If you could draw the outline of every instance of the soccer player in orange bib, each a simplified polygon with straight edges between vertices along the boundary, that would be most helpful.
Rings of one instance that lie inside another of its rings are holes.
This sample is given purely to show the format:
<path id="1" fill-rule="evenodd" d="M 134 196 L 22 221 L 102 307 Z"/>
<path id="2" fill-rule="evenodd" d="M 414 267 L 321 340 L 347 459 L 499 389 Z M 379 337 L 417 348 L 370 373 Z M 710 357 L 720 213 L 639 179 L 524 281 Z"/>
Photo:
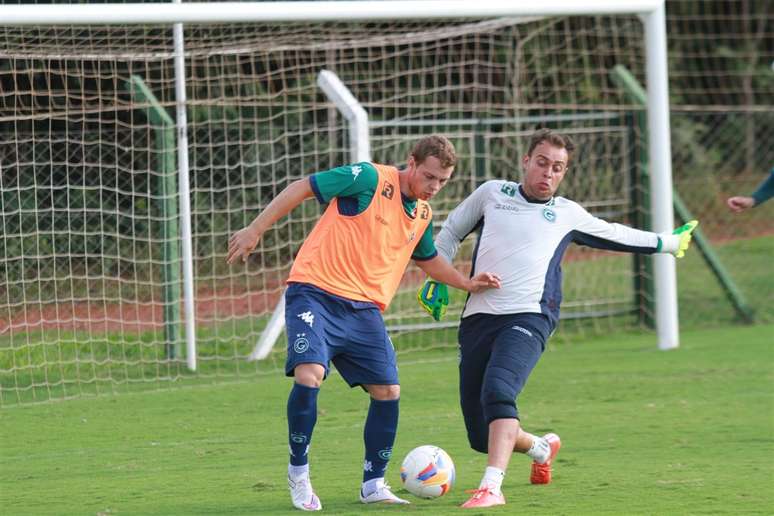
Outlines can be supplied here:
<path id="1" fill-rule="evenodd" d="M 429 136 L 418 141 L 408 156 L 407 166 L 403 169 L 366 162 L 334 168 L 294 182 L 281 192 L 251 223 L 230 238 L 227 260 L 230 264 L 246 259 L 267 229 L 312 195 L 329 205 L 298 253 L 290 273 L 286 295 L 286 330 L 288 337 L 286 375 L 295 378 L 287 406 L 290 456 L 288 479 L 293 505 L 300 510 L 321 510 L 322 506 L 310 483 L 308 453 L 317 414 L 317 397 L 331 360 L 350 387 L 360 386 L 369 393 L 371 400 L 364 430 L 365 456 L 360 501 L 364 503 L 409 503 L 393 494 L 384 479 L 397 429 L 400 391 L 395 354 L 381 314 L 389 306 L 410 258 L 430 277 L 471 293 L 499 286 L 499 277 L 484 271 L 468 279 L 437 254 L 433 241 L 432 211 L 428 202 L 450 179 L 456 162 L 455 148 L 445 137 Z"/>

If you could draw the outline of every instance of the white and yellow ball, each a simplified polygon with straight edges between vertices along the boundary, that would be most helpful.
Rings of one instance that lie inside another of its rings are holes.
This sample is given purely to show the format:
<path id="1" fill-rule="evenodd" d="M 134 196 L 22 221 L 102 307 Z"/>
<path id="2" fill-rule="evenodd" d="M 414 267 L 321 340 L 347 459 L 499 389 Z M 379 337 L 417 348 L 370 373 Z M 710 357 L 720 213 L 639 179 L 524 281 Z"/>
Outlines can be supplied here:
<path id="1" fill-rule="evenodd" d="M 443 449 L 432 445 L 424 445 L 416 448 L 408 453 L 403 461 L 400 471 L 401 480 L 407 491 L 420 498 L 435 498 L 446 494 L 453 486 L 455 479 L 455 469 L 452 459 Z"/>

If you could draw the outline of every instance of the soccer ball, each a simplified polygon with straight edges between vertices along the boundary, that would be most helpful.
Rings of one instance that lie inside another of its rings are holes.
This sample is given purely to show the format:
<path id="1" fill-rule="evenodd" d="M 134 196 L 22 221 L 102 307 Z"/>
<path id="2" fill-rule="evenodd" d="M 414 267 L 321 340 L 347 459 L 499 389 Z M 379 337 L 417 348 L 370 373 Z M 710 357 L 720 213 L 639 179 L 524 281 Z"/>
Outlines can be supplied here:
<path id="1" fill-rule="evenodd" d="M 444 450 L 436 446 L 424 445 L 416 448 L 409 452 L 403 461 L 400 471 L 401 480 L 407 491 L 420 498 L 435 498 L 446 494 L 453 486 L 455 479 L 455 468 L 451 458 Z"/>

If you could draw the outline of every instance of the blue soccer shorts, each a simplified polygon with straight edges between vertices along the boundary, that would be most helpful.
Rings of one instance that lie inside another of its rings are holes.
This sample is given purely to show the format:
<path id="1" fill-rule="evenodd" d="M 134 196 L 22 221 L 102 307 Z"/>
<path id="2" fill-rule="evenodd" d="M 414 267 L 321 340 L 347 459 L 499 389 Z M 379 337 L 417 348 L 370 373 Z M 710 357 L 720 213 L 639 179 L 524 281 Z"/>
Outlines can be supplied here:
<path id="1" fill-rule="evenodd" d="M 460 402 L 470 444 L 473 449 L 485 453 L 488 449 L 488 427 L 492 420 L 507 418 L 519 418 L 516 400 L 542 353 L 546 342 L 553 330 L 552 324 L 545 315 L 536 313 L 506 314 L 505 315 L 477 314 L 462 318 L 458 334 L 460 356 L 459 375 Z"/>
<path id="2" fill-rule="evenodd" d="M 304 363 L 315 363 L 324 366 L 327 379 L 331 361 L 351 388 L 359 385 L 399 385 L 395 352 L 378 307 L 373 303 L 349 300 L 324 291 L 312 285 L 303 283 L 290 283 L 285 294 L 286 305 L 285 318 L 288 341 L 285 370 L 286 376 L 293 376 L 295 367 Z"/>

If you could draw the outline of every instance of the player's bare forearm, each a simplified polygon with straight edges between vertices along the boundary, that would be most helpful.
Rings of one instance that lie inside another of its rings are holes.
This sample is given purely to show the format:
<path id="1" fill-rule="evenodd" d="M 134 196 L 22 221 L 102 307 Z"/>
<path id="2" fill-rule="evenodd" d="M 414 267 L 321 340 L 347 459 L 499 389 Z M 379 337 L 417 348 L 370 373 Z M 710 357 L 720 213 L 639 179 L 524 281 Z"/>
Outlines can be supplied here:
<path id="1" fill-rule="evenodd" d="M 230 265 L 241 258 L 244 263 L 264 233 L 277 221 L 289 213 L 306 199 L 314 195 L 308 177 L 293 182 L 275 197 L 269 204 L 249 225 L 233 234 L 229 240 L 229 247 L 227 261 Z"/>
<path id="2" fill-rule="evenodd" d="M 417 266 L 432 278 L 437 281 L 459 289 L 471 292 L 478 292 L 490 288 L 500 288 L 500 278 L 496 275 L 488 272 L 480 273 L 470 279 L 466 277 L 441 256 L 437 256 L 429 260 L 416 261 Z"/>

